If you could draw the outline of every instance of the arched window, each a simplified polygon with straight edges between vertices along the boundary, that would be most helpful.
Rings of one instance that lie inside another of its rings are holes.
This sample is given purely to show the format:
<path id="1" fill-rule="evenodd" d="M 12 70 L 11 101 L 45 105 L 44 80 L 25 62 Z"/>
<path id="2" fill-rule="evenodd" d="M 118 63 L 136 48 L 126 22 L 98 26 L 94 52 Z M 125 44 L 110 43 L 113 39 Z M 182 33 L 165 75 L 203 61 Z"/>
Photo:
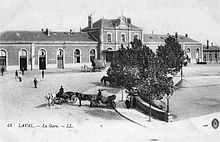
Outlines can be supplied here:
<path id="1" fill-rule="evenodd" d="M 46 53 L 44 49 L 41 49 L 40 54 L 40 55 L 44 55 L 42 56 L 46 55 Z"/>
<path id="2" fill-rule="evenodd" d="M 190 48 L 189 49 L 188 47 L 187 52 L 190 52 Z"/>
<path id="3" fill-rule="evenodd" d="M 6 66 L 6 51 L 2 50 L 0 50 L 0 68 L 2 66 Z"/>
<path id="4" fill-rule="evenodd" d="M 60 49 L 59 48 L 58 55 L 63 55 L 63 51 L 64 50 Z"/>
<path id="5" fill-rule="evenodd" d="M 76 63 L 80 63 L 80 50 L 79 49 L 75 49 L 74 54 L 74 62 Z"/>
<path id="6" fill-rule="evenodd" d="M 90 61 L 94 60 L 95 58 L 95 51 L 96 50 L 92 49 L 90 51 Z"/>
<path id="7" fill-rule="evenodd" d="M 21 51 L 20 49 L 19 56 L 27 56 L 27 51 L 23 49 Z"/>

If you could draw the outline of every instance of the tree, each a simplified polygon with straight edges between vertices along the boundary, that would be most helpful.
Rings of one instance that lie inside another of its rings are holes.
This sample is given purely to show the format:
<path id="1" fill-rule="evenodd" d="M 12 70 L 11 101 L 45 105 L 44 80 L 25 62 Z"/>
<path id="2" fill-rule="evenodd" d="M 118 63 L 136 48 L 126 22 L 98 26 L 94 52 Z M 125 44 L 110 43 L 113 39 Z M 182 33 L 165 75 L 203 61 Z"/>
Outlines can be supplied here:
<path id="1" fill-rule="evenodd" d="M 172 36 L 170 36 L 165 40 L 165 44 L 164 46 L 160 45 L 156 51 L 156 53 L 158 58 L 158 62 L 161 69 L 162 70 L 167 74 L 175 75 L 181 70 L 183 63 L 184 56 L 184 52 L 181 48 L 181 46 L 178 41 L 177 39 Z"/>
<path id="2" fill-rule="evenodd" d="M 151 102 L 151 100 L 158 100 L 162 99 L 165 95 L 170 93 L 170 88 L 172 88 L 172 85 L 170 85 L 171 79 L 166 75 L 173 74 L 177 73 L 180 69 L 181 65 L 181 57 L 183 56 L 181 48 L 177 40 L 172 37 L 168 37 L 165 42 L 165 46 L 159 46 L 158 50 L 157 50 L 156 54 L 148 47 L 143 45 L 139 39 L 135 38 L 131 43 L 132 47 L 130 48 L 124 48 L 122 44 L 121 49 L 116 52 L 116 55 L 107 73 L 108 75 L 113 81 L 116 85 L 126 89 L 130 92 L 133 92 L 134 87 L 139 95 L 143 100 L 147 102 Z"/>

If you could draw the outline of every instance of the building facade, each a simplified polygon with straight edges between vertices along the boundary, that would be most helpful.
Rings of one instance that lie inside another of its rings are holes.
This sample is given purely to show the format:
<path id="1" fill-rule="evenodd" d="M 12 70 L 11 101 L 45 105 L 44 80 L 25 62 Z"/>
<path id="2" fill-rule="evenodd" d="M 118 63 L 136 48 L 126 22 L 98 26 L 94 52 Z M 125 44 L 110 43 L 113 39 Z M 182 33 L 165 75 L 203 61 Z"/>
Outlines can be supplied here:
<path id="1" fill-rule="evenodd" d="M 40 31 L 7 31 L 0 34 L 0 67 L 3 66 L 7 70 L 19 70 L 23 68 L 26 70 L 31 69 L 39 69 L 44 70 L 48 68 L 70 68 L 86 64 L 91 65 L 91 60 L 96 59 L 102 59 L 110 63 L 113 59 L 116 51 L 121 48 L 121 44 L 125 47 L 130 46 L 130 42 L 136 37 L 142 40 L 143 43 L 155 51 L 159 45 L 164 45 L 168 35 L 148 34 L 142 34 L 142 29 L 132 24 L 131 19 L 127 18 L 122 15 L 118 18 L 114 19 L 108 19 L 102 18 L 93 23 L 92 14 L 88 18 L 88 26 L 78 32 L 74 32 L 71 30 L 67 32 L 55 32 L 47 29 L 43 29 Z M 203 61 L 203 51 L 202 44 L 186 36 L 179 35 L 175 34 L 179 41 L 183 49 L 189 57 L 189 63 L 193 63 Z"/>
<path id="2" fill-rule="evenodd" d="M 175 33 L 174 37 L 178 39 L 179 43 L 186 54 L 187 54 L 188 58 L 188 63 L 192 63 L 203 62 L 203 45 L 197 41 L 193 39 L 189 38 L 187 34 L 185 36 L 181 35 L 178 35 L 178 33 Z M 157 34 L 144 34 L 143 37 L 143 44 L 144 44 L 149 47 L 154 51 L 161 45 L 165 45 L 165 40 L 169 35 L 170 34 L 165 35 Z"/>
<path id="3" fill-rule="evenodd" d="M 38 32 L 34 31 L 9 31 L 1 33 L 0 46 L 0 66 L 4 66 L 8 70 L 20 70 L 21 68 L 28 69 L 39 69 L 43 70 L 49 68 L 59 68 L 72 67 L 77 66 L 81 64 L 90 63 L 91 59 L 97 59 L 98 42 L 94 40 L 95 39 L 86 33 L 73 33 L 72 31 L 68 32 L 51 32 L 48 30 Z"/>
<path id="4" fill-rule="evenodd" d="M 207 39 L 207 45 L 203 47 L 203 60 L 208 63 L 216 63 L 220 62 L 220 47 L 218 46 L 214 46 L 212 42 L 210 47 L 209 42 Z"/>
<path id="5" fill-rule="evenodd" d="M 89 17 L 88 15 L 88 26 L 81 31 L 86 32 L 91 34 L 96 38 L 99 43 L 100 49 L 98 57 L 102 59 L 106 60 L 106 62 L 111 62 L 114 57 L 114 53 L 120 48 L 122 44 L 125 46 L 130 46 L 130 42 L 133 40 L 134 36 L 136 36 L 140 39 L 142 39 L 142 29 L 132 24 L 130 18 L 127 18 L 122 15 L 119 18 L 115 19 L 105 19 L 103 18 L 93 23 L 93 19 L 91 14 Z"/>

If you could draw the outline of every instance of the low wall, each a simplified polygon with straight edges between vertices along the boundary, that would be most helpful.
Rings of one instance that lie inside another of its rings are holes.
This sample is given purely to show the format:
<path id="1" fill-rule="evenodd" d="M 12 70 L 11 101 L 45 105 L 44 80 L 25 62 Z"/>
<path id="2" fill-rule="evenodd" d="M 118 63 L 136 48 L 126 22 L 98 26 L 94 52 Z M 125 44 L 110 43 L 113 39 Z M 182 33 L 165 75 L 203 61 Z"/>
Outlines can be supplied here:
<path id="1" fill-rule="evenodd" d="M 158 119 L 163 121 L 167 121 L 167 114 L 166 112 L 155 107 L 151 105 L 151 116 Z M 142 100 L 139 96 L 137 96 L 135 97 L 136 103 L 136 107 L 140 108 L 142 110 L 146 113 L 149 114 L 150 110 L 150 105 Z"/>

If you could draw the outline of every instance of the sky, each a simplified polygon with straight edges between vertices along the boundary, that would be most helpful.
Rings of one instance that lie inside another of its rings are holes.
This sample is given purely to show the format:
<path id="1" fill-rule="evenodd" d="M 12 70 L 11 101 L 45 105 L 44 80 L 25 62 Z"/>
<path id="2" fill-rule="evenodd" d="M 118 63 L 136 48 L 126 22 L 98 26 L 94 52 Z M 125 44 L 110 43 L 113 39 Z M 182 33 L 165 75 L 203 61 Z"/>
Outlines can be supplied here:
<path id="1" fill-rule="evenodd" d="M 220 46 L 220 0 L 0 0 L 0 32 L 12 30 L 29 30 L 38 31 L 43 28 L 47 28 L 56 31 L 68 31 L 72 29 L 77 32 L 79 31 L 80 27 L 85 28 L 88 22 L 88 15 L 92 14 L 94 22 L 104 17 L 105 18 L 110 19 L 117 18 L 123 14 L 126 17 L 132 18 L 131 19 L 132 24 L 142 28 L 144 33 L 149 34 L 153 32 L 155 34 L 166 34 L 168 33 L 173 34 L 177 32 L 182 35 L 188 34 L 188 36 L 206 45 L 206 40 L 208 40 L 215 45 Z"/>

